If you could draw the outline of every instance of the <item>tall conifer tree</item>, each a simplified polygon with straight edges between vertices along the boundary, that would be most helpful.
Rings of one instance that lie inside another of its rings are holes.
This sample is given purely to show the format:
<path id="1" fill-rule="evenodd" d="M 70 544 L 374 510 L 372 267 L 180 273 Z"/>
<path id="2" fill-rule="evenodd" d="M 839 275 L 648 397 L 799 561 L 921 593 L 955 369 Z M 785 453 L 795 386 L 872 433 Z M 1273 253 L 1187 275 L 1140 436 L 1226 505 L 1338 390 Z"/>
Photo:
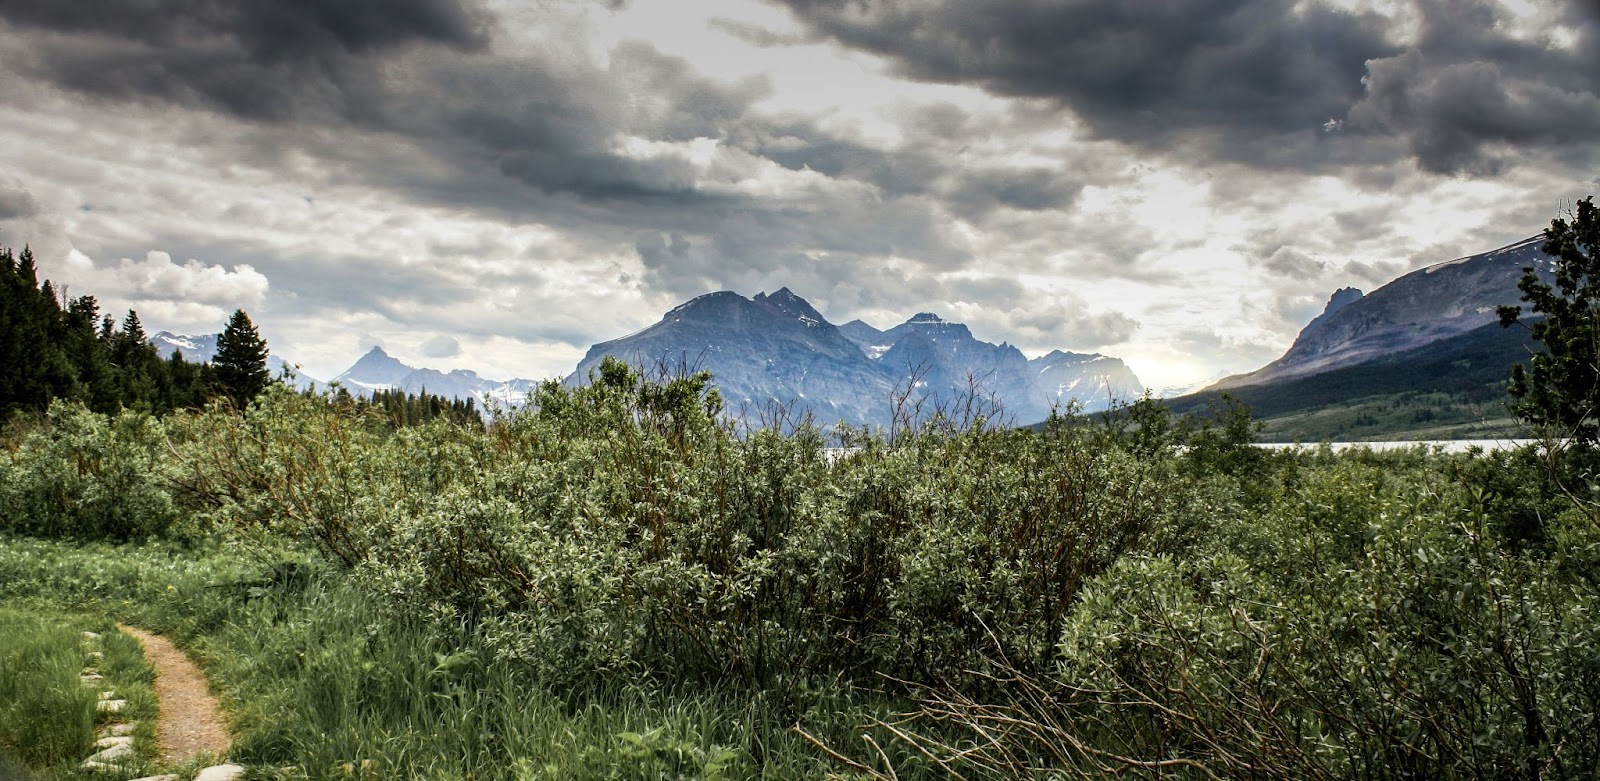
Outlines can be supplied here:
<path id="1" fill-rule="evenodd" d="M 270 373 L 267 367 L 268 347 L 246 313 L 241 309 L 234 312 L 218 341 L 218 350 L 213 362 L 213 368 L 221 393 L 232 401 L 241 410 L 264 390 L 270 380 Z"/>

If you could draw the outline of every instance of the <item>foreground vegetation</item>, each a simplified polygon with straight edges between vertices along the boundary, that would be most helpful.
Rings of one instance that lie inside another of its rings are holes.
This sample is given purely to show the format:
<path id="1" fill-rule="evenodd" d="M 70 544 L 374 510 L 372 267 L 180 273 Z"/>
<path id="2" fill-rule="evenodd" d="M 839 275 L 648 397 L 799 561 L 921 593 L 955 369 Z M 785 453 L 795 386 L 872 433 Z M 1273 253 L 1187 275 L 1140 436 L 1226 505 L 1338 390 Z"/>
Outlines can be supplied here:
<path id="1" fill-rule="evenodd" d="M 0 603 L 36 617 L 68 611 L 132 622 L 171 635 L 206 665 L 234 718 L 235 756 L 266 776 L 325 778 L 973 778 L 1147 776 L 1297 778 L 1432 776 L 1587 778 L 1600 771 L 1600 624 L 1594 617 L 1600 538 L 1581 458 L 1528 451 L 1494 454 L 1267 452 L 1248 446 L 1254 428 L 1234 411 L 1210 426 L 1174 421 L 1152 404 L 1112 423 L 1058 419 L 1033 432 L 933 422 L 888 441 L 856 431 L 829 438 L 807 424 L 742 434 L 720 422 L 704 376 L 651 384 L 613 364 L 591 388 L 543 387 L 533 408 L 480 425 L 445 419 L 402 428 L 381 413 L 275 387 L 241 415 L 221 408 L 154 418 L 132 411 L 109 417 L 58 402 L 46 417 L 13 425 L 0 458 Z"/>
<path id="2" fill-rule="evenodd" d="M 152 749 L 152 721 L 156 713 L 153 674 L 137 641 L 119 632 L 112 622 L 103 616 L 46 614 L 8 608 L 0 609 L 0 687 L 0 778 L 11 778 L 21 773 L 24 766 L 36 769 L 39 778 L 73 778 L 85 775 L 79 768 L 84 759 L 95 752 L 96 726 L 112 720 L 141 723 L 133 738 L 140 755 L 123 763 L 122 777 L 144 776 Z M 120 714 L 99 713 L 96 707 L 99 691 L 112 690 L 127 703 Z M 86 669 L 103 676 L 91 687 L 79 683 Z M 92 641 L 86 639 L 86 631 L 101 635 Z"/>

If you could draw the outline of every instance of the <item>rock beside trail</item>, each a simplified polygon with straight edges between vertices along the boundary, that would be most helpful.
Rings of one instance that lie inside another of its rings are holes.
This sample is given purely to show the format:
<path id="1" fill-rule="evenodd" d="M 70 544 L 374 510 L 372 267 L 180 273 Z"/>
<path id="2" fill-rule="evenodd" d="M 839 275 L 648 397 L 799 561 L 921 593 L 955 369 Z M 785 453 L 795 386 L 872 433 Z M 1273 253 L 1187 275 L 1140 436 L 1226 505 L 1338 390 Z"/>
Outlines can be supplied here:
<path id="1" fill-rule="evenodd" d="M 118 769 L 120 763 L 135 756 L 131 740 L 126 738 L 127 742 L 109 746 L 89 757 L 81 764 L 83 768 L 93 770 L 103 770 Z"/>
<path id="2" fill-rule="evenodd" d="M 111 699 L 109 700 L 100 700 L 97 704 L 97 711 L 104 713 L 118 713 L 127 705 L 127 701 L 123 699 Z"/>
<path id="3" fill-rule="evenodd" d="M 245 768 L 235 764 L 224 764 L 205 768 L 195 777 L 194 781 L 238 781 L 244 777 Z"/>

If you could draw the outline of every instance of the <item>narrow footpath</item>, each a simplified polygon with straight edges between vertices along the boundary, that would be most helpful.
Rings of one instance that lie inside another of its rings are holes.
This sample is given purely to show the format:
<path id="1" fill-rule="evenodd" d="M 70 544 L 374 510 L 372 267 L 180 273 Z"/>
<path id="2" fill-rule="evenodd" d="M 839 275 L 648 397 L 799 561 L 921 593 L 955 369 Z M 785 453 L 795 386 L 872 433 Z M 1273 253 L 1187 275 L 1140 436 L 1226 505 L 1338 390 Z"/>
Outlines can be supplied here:
<path id="1" fill-rule="evenodd" d="M 118 629 L 142 642 L 147 657 L 156 672 L 154 687 L 160 705 L 156 733 L 160 761 L 166 764 L 178 764 L 205 754 L 218 761 L 227 755 L 231 744 L 219 702 L 210 692 L 203 672 L 166 638 L 121 624 Z"/>

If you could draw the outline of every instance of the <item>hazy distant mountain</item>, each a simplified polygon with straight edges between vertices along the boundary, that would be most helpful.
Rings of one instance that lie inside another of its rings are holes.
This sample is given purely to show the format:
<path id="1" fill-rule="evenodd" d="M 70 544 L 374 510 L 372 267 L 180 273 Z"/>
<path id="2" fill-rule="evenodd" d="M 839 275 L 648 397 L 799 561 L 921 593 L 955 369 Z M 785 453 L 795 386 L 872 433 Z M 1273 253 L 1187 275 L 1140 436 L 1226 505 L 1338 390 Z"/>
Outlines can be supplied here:
<path id="1" fill-rule="evenodd" d="M 1144 393 L 1144 388 L 1132 371 L 1119 359 L 1095 353 L 1086 354 L 1058 351 L 1028 361 L 1032 375 L 1032 384 L 1039 399 L 1047 408 L 1052 405 L 1064 408 L 1068 401 L 1076 399 L 1084 410 L 1091 411 L 1103 409 L 1113 402 L 1129 402 L 1137 399 Z"/>
<path id="2" fill-rule="evenodd" d="M 1214 374 L 1204 379 L 1194 382 L 1165 386 L 1154 394 L 1156 398 L 1166 399 L 1184 396 L 1194 393 L 1213 385 L 1229 377 L 1233 374 L 1227 371 L 1223 371 Z"/>
<path id="3" fill-rule="evenodd" d="M 1333 293 L 1325 311 L 1303 329 L 1290 349 L 1281 358 L 1256 371 L 1224 379 L 1207 390 L 1219 390 L 1309 376 L 1378 359 L 1472 331 L 1497 320 L 1496 306 L 1520 303 L 1517 285 L 1525 267 L 1533 267 L 1552 280 L 1551 259 L 1539 250 L 1543 238 L 1531 238 L 1492 251 L 1429 266 L 1396 279 L 1365 296 L 1350 287 Z"/>
<path id="4" fill-rule="evenodd" d="M 170 359 L 175 352 L 181 351 L 186 361 L 194 362 L 210 362 L 216 357 L 218 334 L 196 335 L 180 335 L 161 330 L 149 338 L 149 343 L 153 345 L 164 359 Z M 285 370 L 293 367 L 276 354 L 268 356 L 268 367 L 273 377 L 282 376 Z M 319 381 L 295 369 L 295 387 L 302 389 L 320 387 Z"/>
<path id="5" fill-rule="evenodd" d="M 377 390 L 398 390 L 415 394 L 423 392 L 452 399 L 473 399 L 482 407 L 520 405 L 537 385 L 537 381 L 524 379 L 501 381 L 486 379 L 469 370 L 456 370 L 446 373 L 433 369 L 412 367 L 389 355 L 380 347 L 374 346 L 354 364 L 332 380 L 356 395 L 368 395 Z"/>
<path id="6" fill-rule="evenodd" d="M 994 345 L 974 338 L 967 327 L 924 312 L 885 332 L 858 320 L 835 327 L 803 299 L 786 288 L 748 298 L 726 291 L 702 295 L 669 311 L 658 323 L 628 336 L 593 346 L 567 382 L 585 382 L 607 354 L 648 371 L 710 370 L 731 410 L 756 417 L 774 405 L 814 414 L 819 421 L 883 425 L 889 421 L 894 398 L 906 396 L 926 410 L 958 404 L 971 393 L 999 403 L 1006 418 L 1017 423 L 1033 423 L 1046 417 L 1053 406 L 1077 398 L 1088 410 L 1106 407 L 1109 389 L 1121 399 L 1136 398 L 1142 385 L 1119 359 L 1058 352 L 1031 361 L 1009 344 Z"/>

